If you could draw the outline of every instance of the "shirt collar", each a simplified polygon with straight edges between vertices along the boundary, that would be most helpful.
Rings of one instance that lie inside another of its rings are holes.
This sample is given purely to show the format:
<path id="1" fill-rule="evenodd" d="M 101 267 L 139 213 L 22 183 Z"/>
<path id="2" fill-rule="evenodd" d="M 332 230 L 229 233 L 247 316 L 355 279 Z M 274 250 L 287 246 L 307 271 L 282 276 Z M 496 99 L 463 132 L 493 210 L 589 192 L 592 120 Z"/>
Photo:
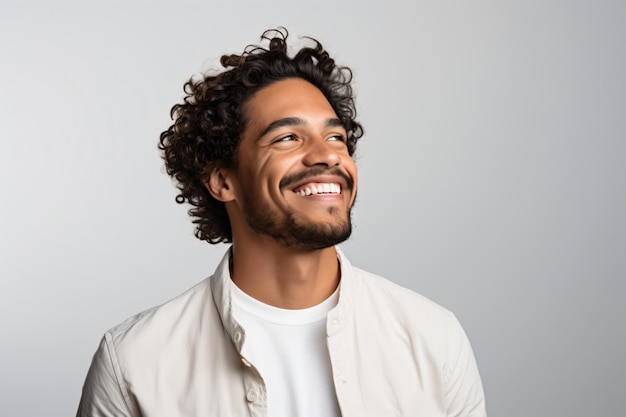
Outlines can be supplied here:
<path id="1" fill-rule="evenodd" d="M 215 304 L 220 316 L 225 330 L 239 352 L 241 352 L 245 336 L 244 330 L 239 323 L 235 321 L 232 311 L 232 296 L 230 284 L 231 280 L 229 266 L 232 250 L 232 246 L 226 252 L 217 267 L 211 279 L 211 288 Z M 327 314 L 327 332 L 330 337 L 339 332 L 343 327 L 352 311 L 352 294 L 354 290 L 353 268 L 345 255 L 339 247 L 335 247 L 340 265 L 341 275 L 338 304 Z"/>

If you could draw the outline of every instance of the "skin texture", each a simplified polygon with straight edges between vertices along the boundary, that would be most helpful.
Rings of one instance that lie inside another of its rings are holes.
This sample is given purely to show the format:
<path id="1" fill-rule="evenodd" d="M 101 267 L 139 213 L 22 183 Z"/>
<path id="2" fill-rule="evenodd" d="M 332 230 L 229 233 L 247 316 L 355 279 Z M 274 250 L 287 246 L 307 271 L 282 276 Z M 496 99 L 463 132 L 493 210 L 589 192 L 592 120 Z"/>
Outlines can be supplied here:
<path id="1" fill-rule="evenodd" d="M 225 203 L 233 231 L 233 252 L 232 279 L 242 290 L 258 300 L 277 307 L 292 309 L 306 308 L 318 304 L 332 294 L 339 283 L 340 273 L 334 245 L 350 235 L 350 211 L 356 195 L 357 170 L 345 143 L 346 132 L 328 101 L 316 87 L 302 79 L 286 79 L 272 84 L 257 92 L 245 105 L 247 124 L 237 151 L 238 162 L 236 168 L 216 166 L 211 169 L 206 184 L 208 190 L 215 198 Z M 302 196 L 295 191 L 322 183 L 341 185 L 341 193 Z"/>
<path id="2" fill-rule="evenodd" d="M 213 244 L 232 241 L 232 230 L 225 203 L 213 197 L 206 187 L 208 171 L 218 164 L 234 166 L 241 137 L 247 125 L 246 104 L 256 92 L 280 80 L 298 78 L 306 80 L 321 90 L 339 117 L 347 133 L 347 144 L 350 155 L 354 154 L 358 141 L 363 135 L 363 128 L 356 119 L 356 111 L 352 86 L 352 73 L 349 67 L 339 66 L 318 41 L 308 38 L 300 49 L 290 54 L 287 45 L 288 32 L 283 27 L 264 32 L 260 39 L 268 45 L 247 46 L 241 54 L 222 55 L 220 61 L 225 71 L 209 71 L 199 77 L 192 77 L 184 86 L 185 98 L 171 108 L 171 115 L 174 123 L 160 135 L 159 146 L 164 160 L 167 173 L 174 179 L 179 192 L 176 198 L 177 203 L 192 205 L 188 212 L 193 219 L 195 237 Z M 257 225 L 267 223 L 268 219 L 256 217 L 252 223 Z M 299 236 L 311 246 L 311 237 Z"/>

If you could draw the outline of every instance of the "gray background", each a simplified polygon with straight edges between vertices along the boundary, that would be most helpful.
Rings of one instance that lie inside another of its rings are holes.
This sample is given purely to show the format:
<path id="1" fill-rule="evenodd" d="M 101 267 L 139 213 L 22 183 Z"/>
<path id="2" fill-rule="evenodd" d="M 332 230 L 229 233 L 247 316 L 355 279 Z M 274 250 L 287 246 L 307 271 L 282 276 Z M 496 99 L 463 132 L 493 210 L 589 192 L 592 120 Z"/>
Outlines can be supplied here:
<path id="1" fill-rule="evenodd" d="M 74 414 L 89 361 L 104 331 L 134 313 L 165 301 L 210 274 L 226 246 L 212 247 L 194 239 L 185 208 L 174 203 L 175 190 L 163 170 L 156 147 L 159 133 L 169 125 L 168 109 L 182 97 L 182 84 L 188 77 L 214 66 L 221 52 L 239 52 L 244 45 L 256 42 L 263 29 L 285 24 L 293 36 L 311 35 L 320 39 L 340 63 L 354 67 L 360 117 L 367 131 L 358 151 L 360 182 L 353 239 L 343 246 L 354 263 L 418 291 L 457 313 L 471 339 L 482 372 L 490 416 L 622 416 L 625 385 L 625 233 L 626 3 L 622 1 L 387 1 L 383 2 L 274 0 L 266 2 L 28 2 L 0 1 L 0 188 L 1 192 L 0 241 L 0 416 L 65 416 Z"/>

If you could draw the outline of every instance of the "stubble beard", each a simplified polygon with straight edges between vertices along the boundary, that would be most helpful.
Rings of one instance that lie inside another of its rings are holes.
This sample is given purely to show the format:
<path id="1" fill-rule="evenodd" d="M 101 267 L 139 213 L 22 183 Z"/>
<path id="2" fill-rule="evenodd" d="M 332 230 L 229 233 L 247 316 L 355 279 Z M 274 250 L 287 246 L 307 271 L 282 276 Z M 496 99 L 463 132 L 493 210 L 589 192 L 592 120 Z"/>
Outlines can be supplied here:
<path id="1" fill-rule="evenodd" d="M 276 213 L 269 209 L 261 206 L 250 198 L 245 200 L 244 214 L 250 228 L 257 233 L 271 237 L 282 246 L 286 248 L 302 250 L 317 250 L 331 247 L 348 239 L 352 233 L 351 208 L 347 209 L 345 220 L 338 220 L 334 223 L 316 224 L 300 220 L 294 212 L 290 212 L 282 221 Z M 327 211 L 332 215 L 338 215 L 339 208 L 330 206 Z"/>

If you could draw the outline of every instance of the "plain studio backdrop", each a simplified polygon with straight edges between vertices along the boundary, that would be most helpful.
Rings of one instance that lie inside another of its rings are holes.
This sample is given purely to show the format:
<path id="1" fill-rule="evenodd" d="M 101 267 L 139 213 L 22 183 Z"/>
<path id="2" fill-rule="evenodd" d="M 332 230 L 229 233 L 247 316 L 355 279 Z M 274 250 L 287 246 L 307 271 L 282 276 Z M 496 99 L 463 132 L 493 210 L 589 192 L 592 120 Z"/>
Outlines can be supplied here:
<path id="1" fill-rule="evenodd" d="M 182 98 L 182 84 L 192 75 L 216 67 L 221 53 L 239 53 L 246 44 L 257 42 L 264 29 L 285 25 L 294 41 L 305 34 L 318 38 L 339 62 L 354 68 L 358 110 L 366 132 L 357 152 L 360 180 L 353 238 L 341 246 L 356 265 L 414 289 L 456 313 L 471 339 L 483 378 L 490 417 L 622 416 L 625 381 L 626 169 L 626 3 L 622 1 L 281 1 L 180 1 L 38 2 L 0 1 L 0 323 L 0 416 L 73 416 L 90 361 L 104 331 L 131 315 L 166 301 L 211 274 L 227 245 L 212 246 L 194 239 L 185 207 L 174 203 L 175 190 L 164 170 L 157 148 L 158 134 L 170 125 L 169 109 Z"/>

